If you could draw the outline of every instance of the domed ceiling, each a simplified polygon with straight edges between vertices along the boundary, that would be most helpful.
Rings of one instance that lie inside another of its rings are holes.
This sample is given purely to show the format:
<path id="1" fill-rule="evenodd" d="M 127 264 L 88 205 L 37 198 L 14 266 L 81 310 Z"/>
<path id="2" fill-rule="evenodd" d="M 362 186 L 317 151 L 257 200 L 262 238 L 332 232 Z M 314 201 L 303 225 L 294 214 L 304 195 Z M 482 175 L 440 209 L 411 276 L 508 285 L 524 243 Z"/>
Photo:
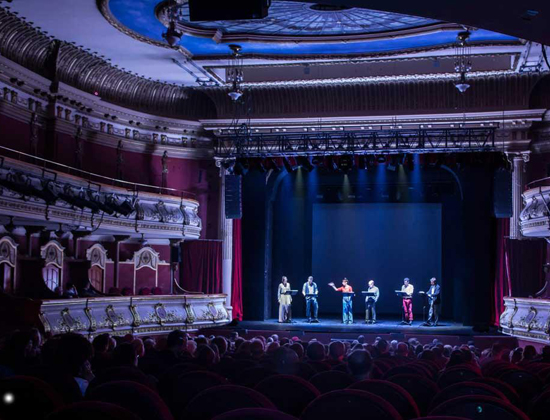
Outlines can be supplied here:
<path id="1" fill-rule="evenodd" d="M 1 6 L 48 37 L 59 40 L 78 49 L 83 54 L 89 54 L 115 68 L 139 78 L 173 86 L 224 86 L 226 82 L 225 72 L 230 52 L 229 44 L 237 43 L 242 47 L 245 82 L 258 85 L 287 83 L 340 83 L 347 80 L 361 81 L 365 78 L 404 77 L 454 77 L 454 48 L 458 32 L 465 30 L 461 25 L 426 18 L 354 7 L 327 6 L 301 1 L 274 0 L 265 19 L 246 21 L 190 22 L 187 1 L 133 0 L 14 0 Z M 537 60 L 537 54 L 526 54 L 526 44 L 517 38 L 482 29 L 473 29 L 469 42 L 472 49 L 473 71 L 478 72 L 478 77 L 499 72 L 516 72 L 531 55 Z M 178 45 L 171 48 L 161 35 L 166 32 L 169 19 L 175 16 L 178 31 L 184 33 Z"/>
<path id="2" fill-rule="evenodd" d="M 287 56 L 335 55 L 381 53 L 390 51 L 411 50 L 451 44 L 455 42 L 457 33 L 463 30 L 462 26 L 419 17 L 359 8 L 331 7 L 299 2 L 274 0 L 269 10 L 269 16 L 259 20 L 234 21 L 190 22 L 188 5 L 186 1 L 175 8 L 177 28 L 184 33 L 180 45 L 196 56 L 212 56 L 230 54 L 227 44 L 238 42 L 244 54 Z M 156 0 L 100 0 L 104 14 L 118 29 L 128 32 L 145 41 L 151 40 L 164 43 L 162 34 L 167 29 L 169 3 Z M 478 29 L 472 36 L 471 42 L 494 43 L 513 41 L 517 38 Z"/>
<path id="3" fill-rule="evenodd" d="M 269 16 L 263 19 L 234 21 L 190 22 L 188 2 L 178 6 L 174 10 L 178 22 L 181 26 L 189 31 L 197 30 L 221 30 L 227 34 L 254 34 L 271 36 L 275 42 L 280 36 L 313 37 L 342 36 L 351 35 L 368 34 L 414 28 L 430 25 L 438 22 L 431 19 L 358 8 L 343 7 L 275 0 L 269 8 Z"/>

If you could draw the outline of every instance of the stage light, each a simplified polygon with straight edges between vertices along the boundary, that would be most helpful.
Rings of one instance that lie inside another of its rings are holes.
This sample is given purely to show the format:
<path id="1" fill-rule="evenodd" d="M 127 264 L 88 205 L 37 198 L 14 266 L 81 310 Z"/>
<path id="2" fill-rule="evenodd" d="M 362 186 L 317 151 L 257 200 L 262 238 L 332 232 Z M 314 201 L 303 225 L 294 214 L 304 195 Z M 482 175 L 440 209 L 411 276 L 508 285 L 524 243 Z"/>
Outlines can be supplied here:
<path id="1" fill-rule="evenodd" d="M 405 154 L 399 154 L 398 157 L 398 162 L 400 166 L 403 166 L 405 164 L 407 157 L 407 155 Z"/>
<path id="2" fill-rule="evenodd" d="M 288 173 L 292 173 L 293 172 L 297 169 L 297 165 L 293 165 L 289 159 L 290 158 L 285 157 L 284 156 L 283 161 L 284 166 Z"/>
<path id="3" fill-rule="evenodd" d="M 363 156 L 365 155 L 361 156 L 360 155 L 358 162 L 358 168 L 361 169 L 368 169 L 367 158 L 367 156 Z"/>
<path id="4" fill-rule="evenodd" d="M 235 164 L 234 169 L 234 174 L 237 175 L 245 175 L 248 173 L 249 169 L 249 162 L 245 159 L 238 159 Z"/>
<path id="5" fill-rule="evenodd" d="M 279 172 L 281 171 L 281 167 L 277 164 L 276 160 L 272 158 L 271 157 L 268 161 L 270 168 L 275 172 Z"/>
<path id="6" fill-rule="evenodd" d="M 323 162 L 323 161 L 322 157 L 316 156 L 314 156 L 311 161 L 312 165 L 317 166 Z"/>
<path id="7" fill-rule="evenodd" d="M 387 168 L 388 171 L 396 171 L 398 163 L 398 159 L 397 155 L 393 155 L 391 158 L 390 163 L 388 163 Z"/>
<path id="8" fill-rule="evenodd" d="M 338 167 L 343 173 L 347 173 L 353 168 L 354 164 L 354 160 L 353 156 L 349 155 L 344 155 L 339 157 L 338 163 Z"/>
<path id="9" fill-rule="evenodd" d="M 264 165 L 262 160 L 258 160 L 258 166 L 257 164 L 258 170 L 262 173 L 268 172 L 267 171 L 267 170 L 265 166 Z"/>
<path id="10" fill-rule="evenodd" d="M 297 160 L 297 164 L 309 172 L 312 172 L 315 168 L 315 167 L 310 161 L 308 157 L 304 156 L 300 156 L 295 160 Z"/>
<path id="11" fill-rule="evenodd" d="M 386 163 L 386 159 L 387 160 L 385 156 L 379 155 L 377 158 L 377 162 L 381 164 Z"/>

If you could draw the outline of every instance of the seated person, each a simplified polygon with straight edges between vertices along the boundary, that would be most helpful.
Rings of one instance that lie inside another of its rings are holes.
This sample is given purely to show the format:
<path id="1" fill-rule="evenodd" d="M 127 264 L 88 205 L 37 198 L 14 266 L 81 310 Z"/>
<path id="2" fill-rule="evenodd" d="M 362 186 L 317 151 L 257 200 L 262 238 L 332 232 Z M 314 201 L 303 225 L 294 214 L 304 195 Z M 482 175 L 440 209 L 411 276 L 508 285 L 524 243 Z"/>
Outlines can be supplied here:
<path id="1" fill-rule="evenodd" d="M 80 296 L 79 295 L 75 286 L 73 283 L 68 282 L 66 285 L 62 295 L 63 298 L 77 298 Z"/>
<path id="2" fill-rule="evenodd" d="M 102 296 L 102 294 L 95 290 L 92 286 L 89 280 L 88 279 L 85 284 L 80 293 L 81 297 L 93 297 Z"/>

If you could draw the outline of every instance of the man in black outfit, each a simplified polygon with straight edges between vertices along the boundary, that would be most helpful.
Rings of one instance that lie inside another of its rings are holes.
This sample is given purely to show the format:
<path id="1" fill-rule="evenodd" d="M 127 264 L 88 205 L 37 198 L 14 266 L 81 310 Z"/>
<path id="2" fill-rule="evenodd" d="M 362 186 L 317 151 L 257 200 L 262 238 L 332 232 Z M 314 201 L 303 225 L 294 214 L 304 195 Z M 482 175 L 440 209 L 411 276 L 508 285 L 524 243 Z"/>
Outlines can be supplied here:
<path id="1" fill-rule="evenodd" d="M 430 287 L 427 293 L 428 298 L 430 306 L 429 311 L 429 317 L 427 323 L 428 326 L 433 326 L 431 325 L 437 326 L 439 317 L 440 295 L 440 287 L 437 283 L 436 277 L 430 279 Z"/>

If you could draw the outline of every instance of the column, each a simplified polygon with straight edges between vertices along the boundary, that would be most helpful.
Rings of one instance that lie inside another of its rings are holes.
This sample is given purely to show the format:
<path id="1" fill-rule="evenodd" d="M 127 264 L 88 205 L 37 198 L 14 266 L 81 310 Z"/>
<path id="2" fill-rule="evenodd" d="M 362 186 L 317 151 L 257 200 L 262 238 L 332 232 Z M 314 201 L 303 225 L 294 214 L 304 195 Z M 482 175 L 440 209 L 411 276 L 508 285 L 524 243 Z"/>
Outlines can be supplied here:
<path id="1" fill-rule="evenodd" d="M 510 154 L 508 158 L 512 160 L 513 167 L 512 180 L 512 202 L 513 214 L 510 220 L 510 239 L 522 239 L 523 237 L 521 233 L 519 217 L 523 208 L 523 201 L 522 194 L 524 190 L 525 180 L 526 163 L 529 161 L 530 156 L 530 152 L 525 152 Z"/>
<path id="2" fill-rule="evenodd" d="M 221 181 L 220 198 L 220 211 L 219 236 L 222 241 L 222 265 L 223 287 L 223 293 L 227 295 L 226 308 L 231 309 L 232 283 L 232 259 L 233 223 L 232 219 L 226 219 L 225 214 L 225 183 L 226 169 L 220 166 Z"/>

